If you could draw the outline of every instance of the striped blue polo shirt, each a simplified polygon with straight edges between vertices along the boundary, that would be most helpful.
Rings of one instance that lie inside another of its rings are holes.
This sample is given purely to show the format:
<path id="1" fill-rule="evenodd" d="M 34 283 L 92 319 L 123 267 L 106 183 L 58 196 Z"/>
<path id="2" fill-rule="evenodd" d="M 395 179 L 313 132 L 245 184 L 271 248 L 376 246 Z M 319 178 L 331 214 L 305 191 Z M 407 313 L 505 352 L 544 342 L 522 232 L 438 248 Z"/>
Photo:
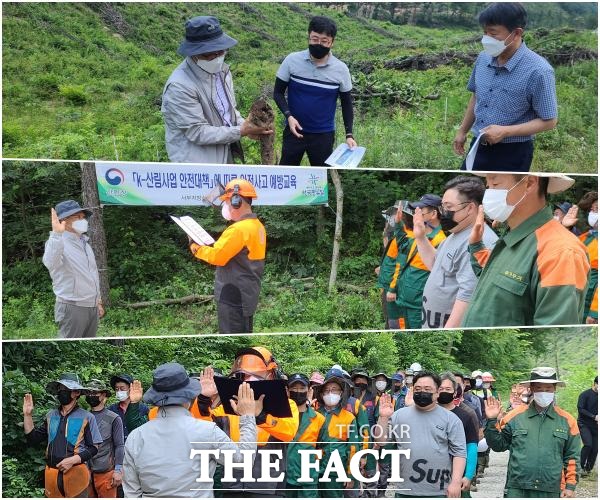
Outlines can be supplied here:
<path id="1" fill-rule="evenodd" d="M 292 53 L 285 58 L 277 72 L 277 77 L 288 83 L 287 98 L 289 109 L 292 116 L 297 119 L 304 132 L 311 133 L 320 133 L 331 132 L 335 130 L 335 112 L 339 92 L 349 92 L 352 88 L 351 76 L 348 68 L 345 64 L 330 53 L 326 63 L 318 66 L 311 59 L 308 49 Z"/>
<path id="2" fill-rule="evenodd" d="M 475 121 L 471 130 L 477 136 L 482 128 L 491 125 L 513 125 L 525 123 L 537 118 L 546 120 L 558 117 L 554 71 L 551 65 L 542 57 L 531 50 L 523 43 L 503 67 L 498 65 L 497 58 L 481 52 L 476 61 L 467 86 L 468 90 L 475 93 Z M 502 143 L 530 141 L 534 136 L 514 136 L 505 138 Z"/>

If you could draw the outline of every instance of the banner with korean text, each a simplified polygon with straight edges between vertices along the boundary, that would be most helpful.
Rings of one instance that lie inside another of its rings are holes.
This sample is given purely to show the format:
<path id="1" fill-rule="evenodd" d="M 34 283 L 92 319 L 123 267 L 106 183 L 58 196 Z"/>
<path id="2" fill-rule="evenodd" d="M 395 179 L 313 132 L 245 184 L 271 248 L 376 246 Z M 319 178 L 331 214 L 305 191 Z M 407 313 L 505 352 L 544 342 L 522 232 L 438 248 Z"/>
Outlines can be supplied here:
<path id="1" fill-rule="evenodd" d="M 231 165 L 203 165 L 167 163 L 95 162 L 98 190 L 101 204 L 108 205 L 168 206 L 185 205 L 208 205 L 202 198 L 217 186 L 219 182 L 223 185 L 236 178 L 246 179 L 255 186 L 258 197 L 253 204 L 277 206 L 326 205 L 328 200 L 327 170 L 323 168 L 270 166 L 266 167 L 254 167 Z"/>

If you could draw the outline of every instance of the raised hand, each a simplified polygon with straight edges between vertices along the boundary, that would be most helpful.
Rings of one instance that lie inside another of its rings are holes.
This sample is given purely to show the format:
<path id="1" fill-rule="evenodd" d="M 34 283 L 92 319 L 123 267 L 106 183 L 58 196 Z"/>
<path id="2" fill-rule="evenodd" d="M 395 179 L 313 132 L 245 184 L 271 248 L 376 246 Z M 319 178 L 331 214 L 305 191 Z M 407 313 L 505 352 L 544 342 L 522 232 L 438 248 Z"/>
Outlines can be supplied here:
<path id="1" fill-rule="evenodd" d="M 484 402 L 485 416 L 489 419 L 497 419 L 502 411 L 501 405 L 500 401 L 492 396 L 488 396 L 488 397 Z"/>
<path id="2" fill-rule="evenodd" d="M 237 401 L 233 399 L 230 399 L 230 403 L 235 413 L 239 415 L 254 416 L 256 415 L 257 402 L 254 398 L 254 394 L 253 390 L 247 382 L 243 382 L 238 389 Z M 261 411 L 262 409 L 262 403 L 261 405 Z M 263 394 L 262 398 L 264 398 Z"/>
<path id="3" fill-rule="evenodd" d="M 575 226 L 578 221 L 578 214 L 579 208 L 577 205 L 573 205 L 567 212 L 567 213 L 562 220 L 562 225 L 568 228 Z"/>
<path id="4" fill-rule="evenodd" d="M 469 244 L 473 245 L 478 243 L 482 241 L 483 237 L 485 224 L 483 204 L 478 207 L 478 212 L 476 220 L 471 231 L 469 238 Z"/>
<path id="5" fill-rule="evenodd" d="M 26 416 L 32 416 L 34 408 L 34 404 L 32 396 L 29 392 L 24 396 L 23 407 L 23 415 Z"/>
<path id="6" fill-rule="evenodd" d="M 391 395 L 383 393 L 379 400 L 379 414 L 381 417 L 388 418 L 394 413 L 394 403 L 392 399 Z"/>
<path id="7" fill-rule="evenodd" d="M 218 393 L 216 385 L 214 379 L 214 369 L 210 366 L 203 369 L 200 376 L 201 392 L 203 396 L 211 398 Z"/>
<path id="8" fill-rule="evenodd" d="M 130 402 L 133 403 L 137 403 L 142 400 L 143 393 L 143 389 L 140 381 L 138 380 L 134 380 L 131 385 L 129 390 L 129 394 Z"/>
<path id="9" fill-rule="evenodd" d="M 416 239 L 421 239 L 425 237 L 427 233 L 427 230 L 424 221 L 421 208 L 416 208 L 413 217 L 413 222 L 414 226 L 413 229 L 413 233 Z"/>
<path id="10" fill-rule="evenodd" d="M 51 221 L 52 231 L 56 233 L 63 233 L 66 229 L 66 221 L 60 221 L 54 208 L 51 208 Z"/>

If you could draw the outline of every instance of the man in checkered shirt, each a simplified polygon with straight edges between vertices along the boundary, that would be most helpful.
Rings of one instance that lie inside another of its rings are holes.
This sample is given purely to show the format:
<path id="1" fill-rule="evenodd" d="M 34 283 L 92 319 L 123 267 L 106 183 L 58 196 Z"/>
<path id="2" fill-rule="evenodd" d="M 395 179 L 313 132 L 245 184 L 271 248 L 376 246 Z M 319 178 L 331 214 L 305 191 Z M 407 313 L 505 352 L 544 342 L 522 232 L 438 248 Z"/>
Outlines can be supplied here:
<path id="1" fill-rule="evenodd" d="M 481 13 L 478 19 L 484 30 L 482 41 L 484 50 L 479 54 L 466 88 L 473 93 L 469 102 L 462 122 L 453 143 L 454 152 L 464 155 L 467 135 L 470 130 L 474 135 L 471 146 L 480 134 L 482 135 L 473 164 L 473 170 L 502 171 L 529 171 L 533 157 L 535 134 L 555 128 L 557 123 L 557 105 L 554 70 L 545 59 L 528 48 L 523 40 L 523 34 L 527 21 L 527 13 L 520 3 L 501 2 L 492 4 Z M 463 161 L 462 169 L 467 168 Z"/>

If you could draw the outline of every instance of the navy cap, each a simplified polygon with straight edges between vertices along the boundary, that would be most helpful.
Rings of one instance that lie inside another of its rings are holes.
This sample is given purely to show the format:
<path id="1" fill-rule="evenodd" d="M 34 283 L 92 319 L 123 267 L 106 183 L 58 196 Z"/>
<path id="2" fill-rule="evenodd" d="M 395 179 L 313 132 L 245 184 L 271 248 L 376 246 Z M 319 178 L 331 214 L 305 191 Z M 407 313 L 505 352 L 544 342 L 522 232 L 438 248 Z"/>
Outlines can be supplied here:
<path id="1" fill-rule="evenodd" d="M 117 382 L 121 381 L 126 383 L 129 385 L 131 385 L 133 381 L 133 377 L 131 375 L 127 374 L 118 374 L 120 375 L 115 375 L 111 377 L 110 382 L 110 386 L 114 389 Z"/>
<path id="2" fill-rule="evenodd" d="M 58 203 L 55 207 L 56 214 L 59 220 L 62 220 L 76 213 L 83 212 L 85 213 L 86 217 L 90 217 L 92 215 L 92 211 L 88 209 L 82 208 L 78 202 L 74 200 L 68 200 Z"/>
<path id="3" fill-rule="evenodd" d="M 437 208 L 441 206 L 442 201 L 441 197 L 434 194 L 424 194 L 418 201 L 412 202 L 408 204 L 410 208 L 414 209 L 419 208 L 430 207 Z"/>
<path id="4" fill-rule="evenodd" d="M 291 375 L 290 375 L 287 380 L 288 386 L 290 386 L 295 383 L 301 383 L 307 387 L 309 386 L 309 381 L 307 376 L 303 374 L 299 373 L 295 373 Z"/>
<path id="5" fill-rule="evenodd" d="M 572 204 L 568 202 L 564 202 L 562 203 L 558 203 L 554 204 L 554 208 L 556 208 L 560 210 L 561 210 L 565 215 L 572 206 Z"/>
<path id="6" fill-rule="evenodd" d="M 402 375 L 403 374 L 396 373 L 392 375 L 392 379 L 393 381 L 397 381 L 402 382 L 404 379 Z"/>

